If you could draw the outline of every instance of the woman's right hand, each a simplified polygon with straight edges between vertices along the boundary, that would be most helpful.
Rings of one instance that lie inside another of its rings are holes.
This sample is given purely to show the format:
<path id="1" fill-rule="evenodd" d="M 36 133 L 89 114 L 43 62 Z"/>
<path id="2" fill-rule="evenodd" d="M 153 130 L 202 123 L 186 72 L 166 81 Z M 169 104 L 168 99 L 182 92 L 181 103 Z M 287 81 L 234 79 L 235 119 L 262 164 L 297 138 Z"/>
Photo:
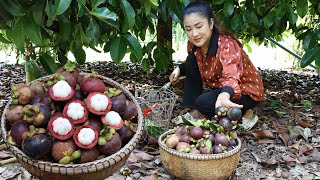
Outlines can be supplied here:
<path id="1" fill-rule="evenodd" d="M 176 67 L 173 71 L 169 77 L 169 79 L 171 83 L 175 83 L 178 79 L 180 75 L 180 68 L 178 67 Z"/>

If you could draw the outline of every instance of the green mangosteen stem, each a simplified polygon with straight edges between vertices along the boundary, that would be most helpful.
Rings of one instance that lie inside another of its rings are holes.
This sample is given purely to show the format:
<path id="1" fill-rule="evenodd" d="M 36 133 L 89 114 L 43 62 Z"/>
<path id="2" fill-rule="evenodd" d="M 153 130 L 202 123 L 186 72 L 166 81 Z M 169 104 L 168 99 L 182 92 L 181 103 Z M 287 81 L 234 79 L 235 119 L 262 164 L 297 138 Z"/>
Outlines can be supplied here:
<path id="1" fill-rule="evenodd" d="M 72 161 L 72 157 L 70 156 L 66 156 L 61 159 L 59 161 L 60 164 L 68 164 Z"/>
<path id="2" fill-rule="evenodd" d="M 44 120 L 45 116 L 41 113 L 38 113 L 38 114 L 34 116 L 33 124 L 36 126 L 38 126 L 42 124 Z"/>
<path id="3" fill-rule="evenodd" d="M 19 92 L 15 91 L 13 91 L 12 96 L 12 98 L 18 98 L 19 96 Z"/>
<path id="4" fill-rule="evenodd" d="M 81 150 L 80 149 L 78 150 L 73 152 L 72 155 L 73 160 L 79 159 L 81 156 Z"/>
<path id="5" fill-rule="evenodd" d="M 101 136 L 98 138 L 98 144 L 101 145 L 106 145 L 107 142 L 105 138 Z"/>
<path id="6" fill-rule="evenodd" d="M 18 99 L 12 99 L 12 104 L 17 105 L 18 103 Z"/>
<path id="7" fill-rule="evenodd" d="M 206 148 L 211 149 L 212 149 L 212 142 L 210 140 L 206 140 L 205 144 Z"/>
<path id="8" fill-rule="evenodd" d="M 71 61 L 69 61 L 63 66 L 66 71 L 70 72 L 74 71 L 77 67 L 76 63 Z"/>

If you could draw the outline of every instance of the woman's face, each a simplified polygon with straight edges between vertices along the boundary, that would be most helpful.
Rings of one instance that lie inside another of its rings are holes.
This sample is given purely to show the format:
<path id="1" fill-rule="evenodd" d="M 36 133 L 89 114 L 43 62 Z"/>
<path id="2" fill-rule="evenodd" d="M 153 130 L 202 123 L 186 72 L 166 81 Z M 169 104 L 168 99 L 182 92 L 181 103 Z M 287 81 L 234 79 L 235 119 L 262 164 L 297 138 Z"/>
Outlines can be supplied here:
<path id="1" fill-rule="evenodd" d="M 183 23 L 184 23 L 184 27 L 189 40 L 192 43 L 198 47 L 207 48 L 209 45 L 210 40 L 212 32 L 213 25 L 213 21 L 211 18 L 210 23 L 209 23 L 207 18 L 203 16 L 198 13 L 192 13 L 188 15 L 185 15 Z"/>

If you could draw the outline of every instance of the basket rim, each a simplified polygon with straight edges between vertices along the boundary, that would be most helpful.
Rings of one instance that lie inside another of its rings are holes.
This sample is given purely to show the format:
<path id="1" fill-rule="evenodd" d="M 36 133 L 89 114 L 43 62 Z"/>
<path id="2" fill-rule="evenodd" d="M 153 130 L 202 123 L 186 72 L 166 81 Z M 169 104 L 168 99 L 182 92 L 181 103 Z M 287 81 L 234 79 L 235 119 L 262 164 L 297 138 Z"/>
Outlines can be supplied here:
<path id="1" fill-rule="evenodd" d="M 241 141 L 237 136 L 237 140 L 238 144 L 233 150 L 226 152 L 218 154 L 192 154 L 181 152 L 178 151 L 167 147 L 162 141 L 167 135 L 172 134 L 175 132 L 172 128 L 171 130 L 169 130 L 160 135 L 158 139 L 158 143 L 160 148 L 168 153 L 182 158 L 194 160 L 216 160 L 226 158 L 232 156 L 240 151 L 241 147 Z"/>
<path id="2" fill-rule="evenodd" d="M 122 90 L 123 93 L 137 106 L 138 114 L 138 127 L 136 132 L 129 142 L 119 150 L 115 153 L 111 155 L 101 159 L 90 162 L 78 164 L 63 164 L 40 160 L 36 160 L 29 157 L 21 150 L 16 146 L 9 144 L 6 139 L 7 134 L 6 125 L 6 119 L 5 115 L 8 108 L 11 104 L 12 98 L 10 97 L 3 111 L 1 118 L 1 129 L 2 139 L 17 158 L 31 165 L 39 168 L 41 165 L 46 166 L 50 166 L 51 169 L 55 167 L 60 168 L 79 168 L 79 173 L 74 171 L 74 174 L 82 174 L 85 172 L 80 170 L 82 170 L 92 166 L 96 166 L 96 172 L 106 168 L 110 167 L 120 161 L 124 158 L 130 155 L 130 154 L 139 142 L 142 136 L 143 127 L 144 121 L 141 108 L 138 102 L 131 92 L 122 85 L 115 81 L 107 77 L 100 75 L 96 76 L 101 79 L 106 83 Z M 43 81 L 51 77 L 53 75 L 48 75 L 43 77 L 42 77 L 27 83 L 28 85 L 33 83 L 37 81 Z M 103 164 L 100 166 L 98 166 L 102 163 L 108 162 L 106 161 L 110 162 L 107 165 Z M 89 73 L 79 73 L 83 75 L 91 73 Z M 45 171 L 48 169 L 46 168 L 43 170 Z"/>

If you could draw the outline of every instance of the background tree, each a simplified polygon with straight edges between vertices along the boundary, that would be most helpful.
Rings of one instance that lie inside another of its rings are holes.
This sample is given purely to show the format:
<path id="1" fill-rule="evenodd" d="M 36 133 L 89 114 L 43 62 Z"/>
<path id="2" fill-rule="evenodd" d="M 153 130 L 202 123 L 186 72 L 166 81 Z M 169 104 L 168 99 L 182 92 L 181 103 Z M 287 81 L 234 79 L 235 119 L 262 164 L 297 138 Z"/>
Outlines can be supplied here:
<path id="1" fill-rule="evenodd" d="M 98 52 L 110 52 L 112 60 L 116 63 L 120 63 L 126 53 L 130 53 L 130 61 L 140 63 L 147 72 L 153 68 L 162 73 L 167 71 L 172 65 L 172 22 L 181 24 L 181 13 L 184 8 L 191 0 L 74 0 L 0 0 L 0 41 L 4 43 L 12 43 L 25 58 L 27 81 L 41 76 L 39 66 L 43 66 L 48 73 L 52 73 L 60 66 L 67 62 L 67 53 L 72 52 L 78 64 L 83 64 L 87 58 L 83 47 L 89 47 Z M 274 38 L 280 41 L 285 30 L 290 30 L 298 39 L 302 40 L 305 53 L 300 64 L 303 68 L 314 62 L 319 69 L 320 63 L 320 52 L 319 41 L 320 35 L 319 24 L 320 4 L 318 0 L 254 0 L 250 1 L 238 0 L 214 0 L 209 2 L 214 10 L 215 15 L 220 21 L 222 26 L 232 31 L 244 42 L 252 40 L 258 43 L 264 42 L 265 38 Z M 142 44 L 148 33 L 159 36 L 156 38 Z"/>

